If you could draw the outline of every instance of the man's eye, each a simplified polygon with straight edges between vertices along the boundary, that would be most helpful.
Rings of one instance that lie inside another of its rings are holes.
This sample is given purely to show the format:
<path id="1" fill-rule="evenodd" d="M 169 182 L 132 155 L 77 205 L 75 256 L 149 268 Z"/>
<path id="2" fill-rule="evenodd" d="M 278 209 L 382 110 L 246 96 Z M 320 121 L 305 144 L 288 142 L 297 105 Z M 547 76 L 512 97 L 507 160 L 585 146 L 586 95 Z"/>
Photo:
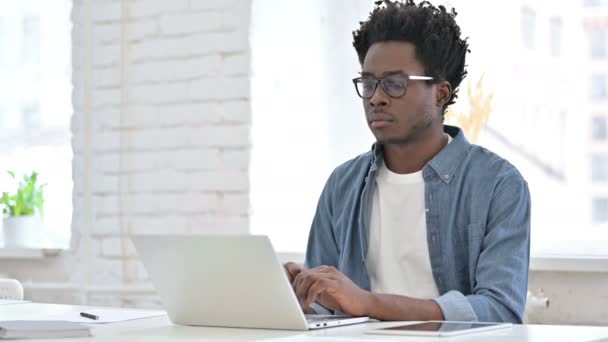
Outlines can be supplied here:
<path id="1" fill-rule="evenodd" d="M 374 87 L 374 83 L 363 83 L 363 87 L 366 89 L 373 89 Z"/>
<path id="2" fill-rule="evenodd" d="M 387 81 L 386 84 L 387 88 L 389 88 L 395 90 L 400 90 L 404 88 L 404 84 L 401 82 Z"/>

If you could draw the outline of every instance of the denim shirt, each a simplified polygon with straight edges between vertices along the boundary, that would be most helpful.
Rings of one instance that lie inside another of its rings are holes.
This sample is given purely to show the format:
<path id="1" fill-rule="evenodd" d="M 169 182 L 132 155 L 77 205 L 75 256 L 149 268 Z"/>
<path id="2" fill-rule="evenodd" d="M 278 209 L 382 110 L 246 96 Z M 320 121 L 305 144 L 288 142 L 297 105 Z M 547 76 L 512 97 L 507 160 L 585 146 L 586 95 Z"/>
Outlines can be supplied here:
<path id="1" fill-rule="evenodd" d="M 454 139 L 424 167 L 427 237 L 432 273 L 440 296 L 432 299 L 438 303 L 447 321 L 488 321 L 522 323 L 527 291 L 530 243 L 530 197 L 527 183 L 513 165 L 486 149 L 468 142 L 458 127 L 444 126 L 445 131 Z M 383 154 L 382 144 L 375 144 L 370 152 L 361 155 L 337 167 L 330 176 L 321 195 L 310 232 L 306 256 L 306 266 L 311 268 L 323 265 L 334 266 L 364 290 L 370 290 L 370 281 L 366 265 L 371 207 L 378 169 L 382 162 Z M 319 312 L 324 310 L 319 304 L 312 307 Z M 408 229 L 408 222 L 403 222 L 403 229 Z M 408 248 L 408 241 L 403 241 L 403 248 Z"/>

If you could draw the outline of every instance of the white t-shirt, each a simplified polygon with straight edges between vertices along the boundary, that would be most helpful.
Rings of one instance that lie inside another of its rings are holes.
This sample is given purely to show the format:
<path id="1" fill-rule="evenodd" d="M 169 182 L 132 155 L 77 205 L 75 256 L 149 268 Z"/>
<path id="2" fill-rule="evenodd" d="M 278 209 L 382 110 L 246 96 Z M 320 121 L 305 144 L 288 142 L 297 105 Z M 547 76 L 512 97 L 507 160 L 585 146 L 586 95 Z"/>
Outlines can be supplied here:
<path id="1" fill-rule="evenodd" d="M 432 275 L 427 239 L 425 196 L 425 187 L 422 171 L 409 174 L 397 174 L 389 170 L 383 162 L 378 172 L 372 206 L 367 261 L 367 268 L 370 278 L 372 292 L 402 295 L 420 299 L 430 299 L 438 296 L 438 291 Z M 448 135 L 448 144 L 452 139 Z"/>

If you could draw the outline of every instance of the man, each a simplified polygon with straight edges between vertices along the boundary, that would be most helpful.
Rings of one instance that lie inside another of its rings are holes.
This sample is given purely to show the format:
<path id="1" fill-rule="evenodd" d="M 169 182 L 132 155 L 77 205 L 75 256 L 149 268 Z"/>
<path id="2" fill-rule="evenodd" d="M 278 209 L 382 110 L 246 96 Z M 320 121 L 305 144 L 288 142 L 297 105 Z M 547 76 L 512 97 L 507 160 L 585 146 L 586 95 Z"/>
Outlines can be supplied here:
<path id="1" fill-rule="evenodd" d="M 327 313 L 333 311 L 385 320 L 436 320 L 522 322 L 527 291 L 530 233 L 530 198 L 527 183 L 512 165 L 486 149 L 469 143 L 459 128 L 442 125 L 447 105 L 454 103 L 460 83 L 466 74 L 465 61 L 468 45 L 455 21 L 456 11 L 448 12 L 442 5 L 437 8 L 426 2 L 415 4 L 413 0 L 404 3 L 387 1 L 377 3 L 369 18 L 353 33 L 354 43 L 362 68 L 361 77 L 354 78 L 357 94 L 362 98 L 368 124 L 377 141 L 370 151 L 335 168 L 322 193 L 310 232 L 305 267 L 288 262 L 285 267 L 297 296 L 306 312 Z"/>

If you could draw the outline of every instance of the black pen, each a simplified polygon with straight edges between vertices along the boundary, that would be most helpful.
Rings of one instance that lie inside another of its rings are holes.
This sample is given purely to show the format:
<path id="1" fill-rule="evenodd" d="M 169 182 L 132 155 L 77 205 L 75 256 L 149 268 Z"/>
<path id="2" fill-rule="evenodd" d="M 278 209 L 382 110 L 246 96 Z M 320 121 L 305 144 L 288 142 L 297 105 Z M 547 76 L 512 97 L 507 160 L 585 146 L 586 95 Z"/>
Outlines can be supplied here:
<path id="1" fill-rule="evenodd" d="M 98 320 L 100 318 L 96 315 L 90 314 L 85 312 L 81 312 L 80 315 L 80 316 L 94 320 Z"/>

